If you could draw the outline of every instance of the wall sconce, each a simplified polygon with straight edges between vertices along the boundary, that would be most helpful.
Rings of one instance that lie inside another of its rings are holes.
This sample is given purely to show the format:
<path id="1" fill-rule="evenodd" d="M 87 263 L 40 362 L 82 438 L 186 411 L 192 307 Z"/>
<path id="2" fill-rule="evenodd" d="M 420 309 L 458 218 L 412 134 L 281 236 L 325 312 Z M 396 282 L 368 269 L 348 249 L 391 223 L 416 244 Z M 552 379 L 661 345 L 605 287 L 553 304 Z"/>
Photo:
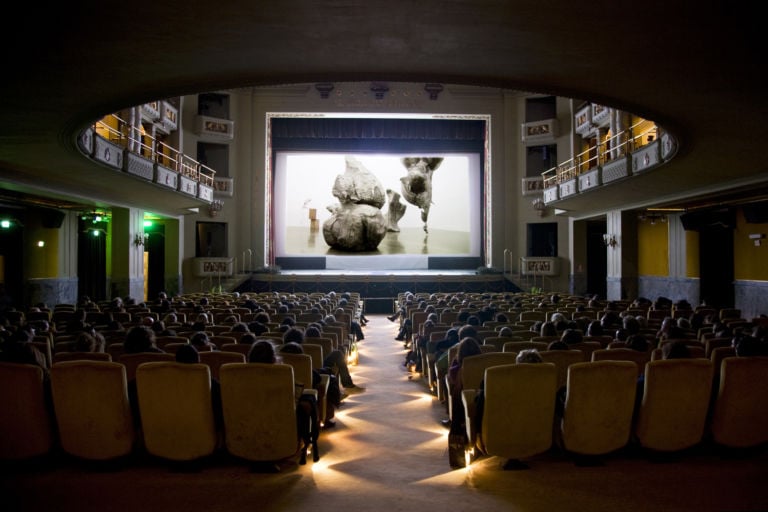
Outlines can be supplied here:
<path id="1" fill-rule="evenodd" d="M 149 236 L 149 234 L 145 233 L 136 233 L 134 236 L 133 240 L 133 244 L 137 247 L 139 247 L 143 246 L 147 243 Z"/>
<path id="2" fill-rule="evenodd" d="M 546 204 L 542 198 L 538 198 L 534 200 L 533 199 L 532 204 L 534 209 L 538 214 L 541 218 L 545 215 L 547 207 Z"/>
<path id="3" fill-rule="evenodd" d="M 616 236 L 612 234 L 604 234 L 603 236 L 603 240 L 606 247 L 609 247 L 614 248 L 618 246 L 618 241 Z"/>
<path id="4" fill-rule="evenodd" d="M 767 236 L 763 233 L 755 233 L 753 234 L 749 234 L 749 238 L 753 241 L 755 246 L 757 247 L 761 246 L 762 241 Z"/>
<path id="5" fill-rule="evenodd" d="M 208 213 L 211 218 L 216 217 L 222 209 L 224 204 L 223 200 L 216 199 L 211 202 L 208 207 Z"/>

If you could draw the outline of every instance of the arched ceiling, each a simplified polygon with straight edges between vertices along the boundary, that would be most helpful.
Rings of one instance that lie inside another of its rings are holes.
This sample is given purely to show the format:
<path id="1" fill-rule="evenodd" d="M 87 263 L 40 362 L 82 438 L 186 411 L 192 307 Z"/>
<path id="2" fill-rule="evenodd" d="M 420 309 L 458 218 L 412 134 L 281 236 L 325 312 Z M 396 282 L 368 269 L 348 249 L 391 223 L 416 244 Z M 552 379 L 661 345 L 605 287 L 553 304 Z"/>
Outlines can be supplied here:
<path id="1" fill-rule="evenodd" d="M 470 84 L 551 94 L 589 100 L 624 109 L 656 121 L 679 137 L 682 149 L 674 161 L 658 171 L 565 201 L 557 206 L 583 217 L 594 211 L 648 203 L 683 204 L 692 197 L 733 188 L 758 191 L 768 183 L 768 170 L 761 150 L 766 101 L 761 62 L 766 45 L 760 33 L 757 6 L 722 2 L 617 1 L 575 2 L 568 0 L 513 1 L 491 0 L 389 1 L 357 0 L 190 2 L 139 1 L 118 3 L 100 2 L 57 3 L 45 8 L 33 3 L 22 4 L 1 35 L 5 70 L 0 86 L 0 180 L 6 189 L 69 199 L 100 197 L 115 204 L 145 204 L 149 209 L 185 207 L 184 198 L 169 201 L 168 194 L 126 179 L 101 180 L 99 167 L 83 159 L 74 148 L 74 133 L 103 114 L 159 98 L 252 85 L 333 81 L 398 81 Z"/>

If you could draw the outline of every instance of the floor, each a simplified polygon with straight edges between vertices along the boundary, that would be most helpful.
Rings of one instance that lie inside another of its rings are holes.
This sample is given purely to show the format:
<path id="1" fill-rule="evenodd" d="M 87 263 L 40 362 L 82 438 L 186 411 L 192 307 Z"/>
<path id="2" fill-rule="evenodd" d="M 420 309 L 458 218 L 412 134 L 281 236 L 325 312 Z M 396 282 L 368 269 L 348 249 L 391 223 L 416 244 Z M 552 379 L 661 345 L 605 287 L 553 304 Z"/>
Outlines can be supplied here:
<path id="1" fill-rule="evenodd" d="M 417 375 L 413 379 L 402 365 L 404 350 L 401 342 L 394 341 L 397 327 L 382 315 L 371 315 L 360 349 L 359 365 L 351 368 L 355 382 L 365 388 L 349 396 L 337 415 L 337 427 L 323 432 L 320 441 L 321 460 L 302 466 L 288 464 L 280 474 L 254 473 L 246 463 L 226 457 L 204 462 L 198 470 L 178 470 L 161 461 L 142 458 L 111 467 L 84 465 L 70 459 L 49 460 L 44 466 L 8 467 L 0 485 L 0 509 L 10 511 L 152 511 L 156 510 L 213 511 L 379 511 L 450 510 L 579 511 L 768 511 L 768 492 L 765 485 L 768 468 L 768 450 L 759 450 L 744 454 L 723 454 L 709 447 L 660 463 L 638 453 L 621 453 L 605 458 L 601 466 L 579 467 L 565 454 L 552 452 L 529 460 L 530 470 L 504 471 L 499 457 L 479 458 L 466 469 L 450 470 L 447 453 L 447 431 L 440 423 L 445 411 Z"/>

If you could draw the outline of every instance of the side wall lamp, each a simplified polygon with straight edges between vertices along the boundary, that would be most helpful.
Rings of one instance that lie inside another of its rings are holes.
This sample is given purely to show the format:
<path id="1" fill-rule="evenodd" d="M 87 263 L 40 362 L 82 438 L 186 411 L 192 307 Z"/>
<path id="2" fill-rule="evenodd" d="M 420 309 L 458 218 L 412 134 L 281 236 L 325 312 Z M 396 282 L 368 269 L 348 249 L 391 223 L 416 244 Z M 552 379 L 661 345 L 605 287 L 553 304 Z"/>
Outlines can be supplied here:
<path id="1" fill-rule="evenodd" d="M 146 245 L 144 244 L 148 241 L 149 235 L 150 234 L 145 233 L 136 233 L 133 239 L 133 243 L 136 247 L 140 247 Z"/>
<path id="2" fill-rule="evenodd" d="M 617 235 L 609 234 L 604 234 L 603 236 L 603 240 L 606 247 L 609 247 L 614 248 L 618 246 L 618 240 L 616 236 Z"/>

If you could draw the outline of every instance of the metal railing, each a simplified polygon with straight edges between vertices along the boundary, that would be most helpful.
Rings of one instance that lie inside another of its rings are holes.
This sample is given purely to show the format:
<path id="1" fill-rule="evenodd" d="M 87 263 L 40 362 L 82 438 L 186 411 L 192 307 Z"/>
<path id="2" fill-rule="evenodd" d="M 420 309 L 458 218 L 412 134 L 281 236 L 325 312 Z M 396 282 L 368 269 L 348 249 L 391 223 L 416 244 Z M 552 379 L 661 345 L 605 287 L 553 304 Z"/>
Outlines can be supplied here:
<path id="1" fill-rule="evenodd" d="M 542 173 L 543 185 L 545 189 L 564 183 L 576 177 L 610 161 L 624 156 L 639 148 L 651 143 L 658 138 L 658 127 L 653 123 L 646 120 L 641 120 L 630 127 L 602 141 L 596 146 L 586 150 Z"/>
<path id="2" fill-rule="evenodd" d="M 131 152 L 144 157 L 154 162 L 208 187 L 213 187 L 216 171 L 209 167 L 182 153 L 171 146 L 154 138 L 135 127 L 131 127 L 129 123 L 114 114 L 110 114 L 93 124 L 95 133 Z"/>

